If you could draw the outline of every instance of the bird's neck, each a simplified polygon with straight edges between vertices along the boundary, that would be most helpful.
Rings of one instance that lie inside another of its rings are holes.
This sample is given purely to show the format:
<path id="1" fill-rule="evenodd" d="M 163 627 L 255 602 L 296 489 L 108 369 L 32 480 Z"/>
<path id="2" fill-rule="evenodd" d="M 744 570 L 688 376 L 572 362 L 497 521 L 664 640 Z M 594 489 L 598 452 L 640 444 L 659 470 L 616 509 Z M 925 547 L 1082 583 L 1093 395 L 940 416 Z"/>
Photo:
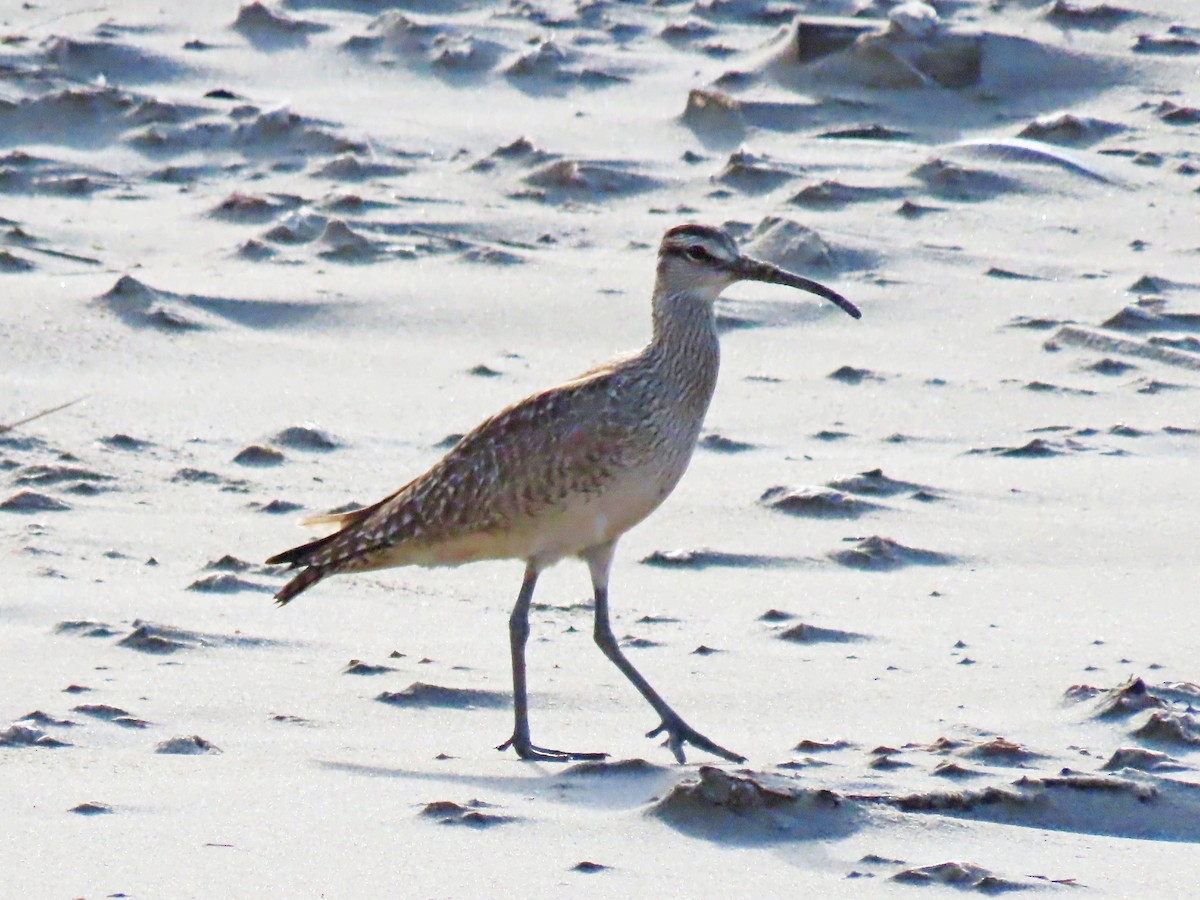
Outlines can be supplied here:
<path id="1" fill-rule="evenodd" d="M 719 367 L 719 345 L 712 299 L 685 291 L 670 293 L 655 291 L 653 305 L 653 335 L 647 352 L 666 388 L 676 392 L 679 400 L 702 418 L 714 391 Z"/>

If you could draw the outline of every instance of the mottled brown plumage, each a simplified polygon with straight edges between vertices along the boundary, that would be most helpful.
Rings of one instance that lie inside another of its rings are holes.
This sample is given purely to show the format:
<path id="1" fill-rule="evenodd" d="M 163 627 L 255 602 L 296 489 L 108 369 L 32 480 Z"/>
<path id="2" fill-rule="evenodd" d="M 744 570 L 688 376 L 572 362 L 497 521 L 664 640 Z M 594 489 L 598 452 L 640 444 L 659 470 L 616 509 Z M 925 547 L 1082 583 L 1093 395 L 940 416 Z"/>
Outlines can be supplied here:
<path id="1" fill-rule="evenodd" d="M 486 559 L 516 558 L 526 561 L 526 577 L 510 622 L 516 724 L 510 744 L 522 758 L 571 759 L 597 756 L 536 748 L 529 739 L 524 664 L 528 609 L 538 573 L 564 557 L 580 557 L 589 564 L 596 596 L 596 642 L 663 717 L 659 727 L 680 762 L 687 742 L 730 760 L 742 759 L 687 726 L 629 663 L 612 637 L 607 610 L 607 579 L 616 540 L 658 507 L 686 471 L 716 382 L 720 356 L 712 304 L 723 289 L 737 280 L 775 281 L 822 295 L 856 317 L 859 311 L 837 294 L 816 283 L 739 254 L 727 233 L 707 226 L 685 225 L 668 230 L 661 245 L 653 305 L 654 336 L 642 351 L 621 357 L 573 380 L 517 402 L 469 432 L 430 470 L 374 506 L 326 519 L 340 525 L 338 532 L 268 559 L 303 569 L 275 595 L 281 606 L 327 575 L 406 565 L 454 565 Z"/>

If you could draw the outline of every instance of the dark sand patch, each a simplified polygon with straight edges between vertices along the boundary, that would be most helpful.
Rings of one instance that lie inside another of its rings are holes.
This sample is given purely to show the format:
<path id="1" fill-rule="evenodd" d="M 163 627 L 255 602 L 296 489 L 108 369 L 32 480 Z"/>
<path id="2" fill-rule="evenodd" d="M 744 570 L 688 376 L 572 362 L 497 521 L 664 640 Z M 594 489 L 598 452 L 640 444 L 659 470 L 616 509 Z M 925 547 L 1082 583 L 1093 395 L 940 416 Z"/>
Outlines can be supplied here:
<path id="1" fill-rule="evenodd" d="M 102 638 L 115 636 L 118 632 L 105 623 L 92 620 L 67 620 L 58 623 L 54 628 L 54 632 L 60 634 L 73 634 L 78 636 Z"/>
<path id="2" fill-rule="evenodd" d="M 221 634 L 207 633 L 147 622 L 136 618 L 132 623 L 133 631 L 117 642 L 118 646 L 151 654 L 168 654 L 184 650 L 224 647 L 256 648 L 271 646 L 282 646 L 281 642 L 237 634 Z"/>
<path id="3" fill-rule="evenodd" d="M 467 710 L 479 708 L 506 708 L 512 701 L 507 693 L 487 690 L 453 688 L 419 682 L 414 682 L 401 691 L 380 693 L 375 699 L 379 702 L 394 706 L 417 708 L 447 708 Z"/>
<path id="4" fill-rule="evenodd" d="M 930 486 L 888 477 L 880 467 L 826 482 L 829 488 L 858 495 L 888 497 L 904 494 L 936 494 L 938 490 Z"/>
<path id="5" fill-rule="evenodd" d="M 984 454 L 1012 458 L 1025 458 L 1032 459 L 1053 457 L 1062 455 L 1065 451 L 1058 445 L 1041 438 L 1036 438 L 1023 445 L 1017 446 L 996 446 L 984 449 L 978 448 L 970 450 L 967 454 Z"/>
<path id="6" fill-rule="evenodd" d="M 870 640 L 867 635 L 846 631 L 800 623 L 779 632 L 777 637 L 788 642 L 802 644 L 833 643 L 855 643 Z"/>
<path id="7" fill-rule="evenodd" d="M 1045 280 L 1038 276 L 1019 272 L 992 266 L 984 272 L 984 276 L 1003 280 L 1026 281 L 1038 281 Z"/>
<path id="8" fill-rule="evenodd" d="M 1185 36 L 1178 30 L 1180 26 L 1171 25 L 1168 29 L 1167 33 L 1162 35 L 1155 35 L 1143 34 L 1138 35 L 1132 48 L 1132 52 L 1143 54 L 1152 54 L 1176 56 L 1191 56 L 1200 54 L 1200 40 Z"/>
<path id="9" fill-rule="evenodd" d="M 248 591 L 273 593 L 275 589 L 271 586 L 243 579 L 230 572 L 223 572 L 200 578 L 188 585 L 187 590 L 201 593 L 220 594 L 232 594 Z"/>
<path id="10" fill-rule="evenodd" d="M 867 501 L 835 489 L 816 487 L 790 488 L 783 486 L 772 486 L 759 497 L 759 503 L 771 509 L 791 515 L 816 518 L 856 519 L 867 513 L 886 508 L 880 504 Z"/>
<path id="11" fill-rule="evenodd" d="M 793 752 L 804 753 L 827 753 L 853 749 L 856 745 L 850 742 L 840 739 L 832 741 L 820 741 L 809 739 L 803 739 L 793 748 Z"/>
<path id="12" fill-rule="evenodd" d="M 226 554 L 218 559 L 210 561 L 203 566 L 205 570 L 224 572 L 233 572 L 238 573 L 247 571 L 258 568 L 252 563 L 240 559 L 228 554 Z"/>
<path id="13" fill-rule="evenodd" d="M 482 829 L 516 821 L 516 817 L 485 811 L 496 807 L 491 804 L 476 799 L 468 801 L 465 806 L 451 801 L 436 801 L 426 804 L 422 809 L 420 815 L 434 820 L 443 825 L 460 826 Z"/>
<path id="14" fill-rule="evenodd" d="M 343 182 L 358 182 L 407 174 L 412 171 L 412 167 L 374 161 L 363 161 L 353 154 L 342 154 L 322 164 L 312 173 L 316 176 Z M 355 211 L 360 211 L 365 202 L 360 198 L 350 207 Z"/>
<path id="15" fill-rule="evenodd" d="M 905 192 L 902 187 L 865 187 L 848 185 L 836 180 L 825 180 L 816 184 L 809 185 L 803 188 L 789 199 L 789 203 L 809 209 L 818 210 L 836 210 L 855 203 L 902 199 Z"/>
<path id="16" fill-rule="evenodd" d="M 313 452 L 328 452 L 342 447 L 343 443 L 324 430 L 311 426 L 290 426 L 274 434 L 269 440 L 273 443 L 294 450 Z"/>
<path id="17" fill-rule="evenodd" d="M 932 770 L 931 774 L 937 777 L 946 778 L 952 780 L 962 780 L 979 777 L 982 777 L 983 773 L 965 768 L 956 763 L 949 761 L 942 761 Z"/>
<path id="18" fill-rule="evenodd" d="M 1124 718 L 1148 709 L 1160 709 L 1169 706 L 1168 701 L 1151 691 L 1141 677 L 1133 676 L 1121 686 L 1104 691 L 1084 685 L 1078 685 L 1068 689 L 1067 695 L 1068 699 L 1081 699 L 1091 694 L 1098 694 L 1094 716 L 1098 718 Z"/>
<path id="19" fill-rule="evenodd" d="M 630 758 L 619 760 L 588 760 L 573 764 L 562 770 L 561 775 L 565 777 L 577 778 L 582 777 L 604 777 L 657 776 L 672 772 L 673 769 L 652 763 L 642 758 Z"/>
<path id="20" fill-rule="evenodd" d="M 940 199 L 977 202 L 990 200 L 1002 195 L 1022 191 L 1023 184 L 1016 179 L 989 170 L 967 167 L 949 160 L 935 158 L 913 170 L 912 175 L 923 184 L 932 195 Z"/>
<path id="21" fill-rule="evenodd" d="M 264 504 L 250 503 L 250 507 L 256 509 L 260 512 L 273 515 L 281 515 L 293 513 L 303 508 L 303 504 L 285 500 L 278 499 L 274 499 Z"/>
<path id="22" fill-rule="evenodd" d="M 76 725 L 74 721 L 62 718 L 57 718 L 40 710 L 34 710 L 17 720 L 23 723 L 29 723 L 35 726 L 46 727 L 56 727 L 61 728 L 72 727 Z"/>
<path id="23" fill-rule="evenodd" d="M 125 709 L 107 704 L 83 704 L 73 707 L 72 711 L 121 726 L 126 728 L 143 729 L 148 727 L 150 723 L 131 714 Z"/>
<path id="24" fill-rule="evenodd" d="M 1105 3 L 1099 3 L 1090 5 L 1075 3 L 1070 0 L 1054 0 L 1053 4 L 1046 8 L 1042 15 L 1048 21 L 1061 27 L 1102 30 L 1109 31 L 1130 20 L 1141 17 L 1142 13 L 1127 8 Z"/>
<path id="25" fill-rule="evenodd" d="M 831 380 L 854 386 L 867 382 L 882 382 L 886 380 L 883 376 L 871 370 L 864 368 L 859 368 L 848 365 L 844 365 L 825 376 Z"/>
<path id="26" fill-rule="evenodd" d="M 284 714 L 276 713 L 270 715 L 270 720 L 276 723 L 303 726 L 312 726 L 316 724 L 311 720 L 304 717 L 290 714 Z"/>
<path id="27" fill-rule="evenodd" d="M 1117 748 L 1100 770 L 1118 772 L 1125 769 L 1132 769 L 1149 772 L 1171 772 L 1191 770 L 1192 766 L 1187 765 L 1165 753 L 1139 748 Z"/>
<path id="28" fill-rule="evenodd" d="M 760 774 L 740 776 L 709 766 L 701 766 L 694 778 L 690 776 L 679 782 L 661 799 L 647 808 L 647 814 L 659 819 L 688 835 L 733 845 L 752 845 L 779 841 L 820 840 L 845 836 L 856 830 L 858 816 L 854 805 L 832 791 L 801 787 L 780 777 Z"/>
<path id="29" fill-rule="evenodd" d="M 1037 885 L 1018 882 L 999 877 L 983 867 L 971 863 L 955 862 L 946 862 L 928 866 L 906 869 L 891 876 L 891 880 L 906 884 L 917 885 L 939 885 L 976 891 L 988 895 L 1020 890 L 1034 889 Z"/>
<path id="30" fill-rule="evenodd" d="M 698 446 L 703 449 L 718 453 L 731 454 L 740 453 L 755 449 L 757 445 L 727 437 L 718 433 L 712 432 L 700 438 Z"/>
<path id="31" fill-rule="evenodd" d="M 1150 714 L 1144 723 L 1129 733 L 1145 742 L 1180 748 L 1193 748 L 1200 747 L 1200 716 L 1188 712 L 1158 711 Z"/>
<path id="32" fill-rule="evenodd" d="M 770 623 L 778 623 L 793 620 L 797 617 L 795 614 L 772 608 L 761 614 L 758 618 L 759 621 Z"/>
<path id="33" fill-rule="evenodd" d="M 620 645 L 625 648 L 640 649 L 649 649 L 663 646 L 663 643 L 652 639 L 630 634 L 625 634 L 619 640 Z"/>
<path id="34" fill-rule="evenodd" d="M 1026 390 L 1050 394 L 1070 395 L 1081 396 L 1094 396 L 1096 392 L 1089 389 L 1082 389 L 1052 384 L 1036 380 L 1027 383 L 1022 387 Z"/>
<path id="35" fill-rule="evenodd" d="M 176 471 L 170 479 L 172 483 L 185 484 L 195 484 L 220 485 L 222 490 L 233 491 L 244 489 L 247 482 L 239 479 L 230 479 L 211 471 L 186 467 Z"/>
<path id="36" fill-rule="evenodd" d="M 1020 767 L 1044 758 L 1044 755 L 1030 750 L 1019 744 L 997 736 L 989 741 L 979 742 L 962 742 L 962 746 L 955 748 L 951 747 L 954 742 L 944 742 L 943 746 L 949 749 L 953 749 L 956 754 L 965 758 L 977 760 L 994 765 Z"/>
<path id="37" fill-rule="evenodd" d="M 219 747 L 198 735 L 173 737 L 157 744 L 154 752 L 159 754 L 182 755 L 215 755 L 223 752 Z"/>
<path id="38" fill-rule="evenodd" d="M 1200 332 L 1200 315 L 1168 312 L 1162 309 L 1158 302 L 1147 302 L 1136 306 L 1128 306 L 1102 323 L 1102 327 L 1112 330 L 1137 334 L 1144 332 Z"/>
<path id="39" fill-rule="evenodd" d="M 111 190 L 121 185 L 120 178 L 110 172 L 82 165 L 62 162 L 49 158 L 29 155 L 21 151 L 14 151 L 0 158 L 0 193 L 38 196 L 85 199 L 100 191 Z M 7 269 L 11 272 L 28 270 L 33 267 L 31 263 L 22 266 L 19 258 L 14 257 Z M 32 241 L 17 241 L 28 246 Z"/>
<path id="40" fill-rule="evenodd" d="M 1005 787 L 991 786 L 975 790 L 925 792 L 896 797 L 853 795 L 856 800 L 882 802 L 906 812 L 933 813 L 990 822 L 1086 834 L 1109 835 L 1119 837 L 1200 842 L 1200 785 L 1129 770 L 1123 776 L 1074 774 L 1040 777 L 1023 777 Z"/>
<path id="41" fill-rule="evenodd" d="M 11 274 L 32 271 L 36 266 L 30 261 L 7 250 L 0 250 L 0 273 L 7 274 Z"/>
<path id="42" fill-rule="evenodd" d="M 1135 365 L 1108 357 L 1105 357 L 1083 367 L 1087 371 L 1106 376 L 1120 376 L 1137 369 Z"/>
<path id="43" fill-rule="evenodd" d="M 89 801 L 77 805 L 68 811 L 79 815 L 90 816 L 108 814 L 112 814 L 114 811 L 110 805 L 94 801 Z"/>
<path id="44" fill-rule="evenodd" d="M 1151 686 L 1138 676 L 1131 676 L 1126 682 L 1109 690 L 1087 685 L 1074 685 L 1066 691 L 1065 697 L 1068 701 L 1093 703 L 1092 717 L 1099 719 L 1127 719 L 1151 710 L 1151 714 L 1131 734 L 1148 741 L 1160 741 L 1171 744 L 1200 743 L 1200 721 L 1194 714 L 1194 710 L 1200 707 L 1200 686 L 1186 682 L 1168 682 Z"/>
<path id="45" fill-rule="evenodd" d="M 1018 133 L 1018 137 L 1073 147 L 1089 147 L 1113 135 L 1125 131 L 1127 127 L 1118 123 L 1087 116 L 1079 116 L 1066 112 L 1033 120 Z"/>
<path id="46" fill-rule="evenodd" d="M 104 446 L 111 449 L 129 452 L 141 452 L 155 446 L 152 442 L 136 438 L 124 433 L 115 433 L 115 434 L 103 437 L 98 441 Z"/>
<path id="47" fill-rule="evenodd" d="M 48 734 L 39 728 L 17 722 L 0 731 L 0 747 L 6 747 L 10 748 L 23 747 L 57 748 L 72 745 Z"/>
<path id="48" fill-rule="evenodd" d="M 742 148 L 731 154 L 722 170 L 712 180 L 746 194 L 757 194 L 770 192 L 784 183 L 797 177 L 801 174 L 800 168 L 752 154 Z"/>
<path id="49" fill-rule="evenodd" d="M 21 491 L 0 502 L 0 511 L 23 513 L 52 512 L 67 511 L 72 508 L 69 504 L 44 494 L 31 491 Z"/>
<path id="50" fill-rule="evenodd" d="M 527 192 L 522 195 L 554 204 L 569 202 L 601 202 L 609 198 L 631 196 L 652 190 L 662 186 L 658 180 L 637 172 L 633 164 L 621 161 L 603 162 L 565 159 L 550 163 L 536 170 L 524 178 L 525 182 L 537 190 L 531 194 Z"/>
<path id="51" fill-rule="evenodd" d="M 383 674 L 390 672 L 397 671 L 394 667 L 380 664 L 370 664 L 357 659 L 352 659 L 343 670 L 343 674 L 366 676 L 371 676 Z"/>
<path id="52" fill-rule="evenodd" d="M 1042 317 L 1019 315 L 1009 321 L 1006 327 L 1015 328 L 1022 328 L 1034 330 L 1048 330 L 1060 326 L 1064 324 L 1064 320 Z"/>
<path id="53" fill-rule="evenodd" d="M 237 464 L 245 466 L 262 467 L 276 466 L 282 464 L 285 459 L 284 454 L 277 449 L 260 445 L 249 445 L 238 452 L 232 461 Z"/>
<path id="54" fill-rule="evenodd" d="M 609 866 L 588 860 L 584 860 L 577 863 L 571 867 L 571 871 L 587 874 L 594 874 L 609 869 Z"/>
<path id="55" fill-rule="evenodd" d="M 870 571 L 890 571 L 910 565 L 947 565 L 957 563 L 959 559 L 949 554 L 905 546 L 888 538 L 873 536 L 863 539 L 850 538 L 846 540 L 859 540 L 858 544 L 852 549 L 830 552 L 830 558 L 846 567 Z"/>
<path id="56" fill-rule="evenodd" d="M 642 564 L 663 568 L 701 570 L 712 567 L 735 568 L 757 568 L 795 565 L 802 561 L 792 557 L 758 554 L 750 554 L 721 551 L 704 548 L 682 550 L 656 551 L 640 560 Z"/>
<path id="57" fill-rule="evenodd" d="M 250 195 L 235 191 L 208 212 L 209 217 L 223 221 L 242 224 L 263 224 L 273 220 L 299 205 L 299 198 L 282 195 L 276 195 L 270 198 L 256 195 Z"/>

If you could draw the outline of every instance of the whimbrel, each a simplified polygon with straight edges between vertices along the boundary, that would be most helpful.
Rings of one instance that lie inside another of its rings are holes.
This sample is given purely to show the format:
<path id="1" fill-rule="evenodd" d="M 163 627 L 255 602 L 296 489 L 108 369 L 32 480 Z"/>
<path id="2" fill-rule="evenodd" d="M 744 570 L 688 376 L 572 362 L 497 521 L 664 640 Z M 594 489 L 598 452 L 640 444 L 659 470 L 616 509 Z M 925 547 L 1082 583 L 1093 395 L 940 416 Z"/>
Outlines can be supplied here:
<path id="1" fill-rule="evenodd" d="M 692 728 L 666 703 L 623 653 L 610 627 L 608 581 L 615 545 L 621 536 L 657 508 L 677 484 L 689 464 L 716 382 L 720 357 L 713 303 L 725 288 L 744 279 L 784 285 L 822 296 L 858 319 L 861 312 L 842 296 L 819 283 L 741 254 L 730 234 L 718 228 L 688 223 L 668 230 L 660 245 L 652 304 L 653 336 L 646 347 L 509 406 L 467 434 L 427 472 L 372 506 L 310 520 L 341 527 L 333 534 L 273 556 L 266 562 L 302 569 L 275 596 L 281 606 L 328 575 L 408 565 L 449 566 L 489 559 L 524 560 L 524 578 L 509 620 L 515 726 L 511 737 L 497 749 L 513 748 L 520 758 L 555 761 L 604 758 L 605 754 L 552 750 L 532 744 L 528 719 L 525 654 L 530 606 L 540 572 L 563 558 L 577 557 L 588 563 L 594 592 L 594 641 L 654 709 L 661 721 L 647 736 L 665 734 L 667 745 L 681 764 L 687 744 L 733 762 L 745 760 Z"/>

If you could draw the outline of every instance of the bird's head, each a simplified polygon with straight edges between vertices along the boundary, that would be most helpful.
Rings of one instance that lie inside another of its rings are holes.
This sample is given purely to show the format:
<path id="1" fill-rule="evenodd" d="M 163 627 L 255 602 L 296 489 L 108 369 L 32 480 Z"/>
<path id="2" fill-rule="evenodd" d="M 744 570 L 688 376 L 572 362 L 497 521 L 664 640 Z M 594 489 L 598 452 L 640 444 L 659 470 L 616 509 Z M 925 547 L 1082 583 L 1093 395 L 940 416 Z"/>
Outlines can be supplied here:
<path id="1" fill-rule="evenodd" d="M 713 302 L 725 288 L 739 281 L 755 281 L 785 285 L 818 295 L 834 303 L 854 318 L 861 318 L 859 310 L 841 295 L 817 282 L 740 253 L 734 239 L 723 229 L 707 225 L 687 224 L 671 228 L 664 236 L 659 249 L 658 272 L 659 290 L 669 293 L 685 293 Z"/>

